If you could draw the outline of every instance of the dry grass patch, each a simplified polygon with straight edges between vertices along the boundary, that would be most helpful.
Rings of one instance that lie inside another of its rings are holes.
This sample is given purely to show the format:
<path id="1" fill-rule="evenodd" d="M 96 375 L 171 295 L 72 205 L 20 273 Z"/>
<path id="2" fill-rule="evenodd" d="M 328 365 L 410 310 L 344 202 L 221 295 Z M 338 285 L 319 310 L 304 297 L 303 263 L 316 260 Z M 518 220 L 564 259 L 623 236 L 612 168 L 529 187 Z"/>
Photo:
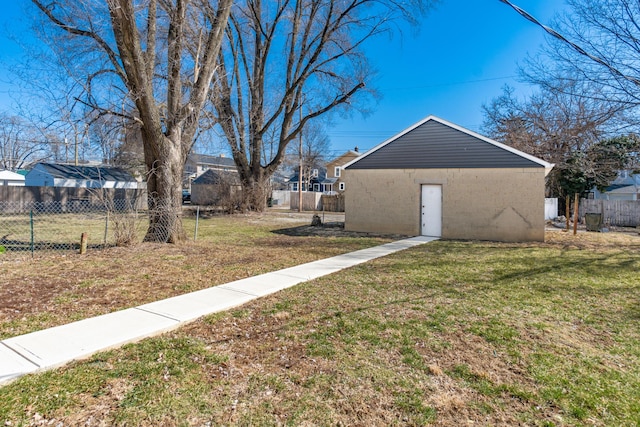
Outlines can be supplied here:
<path id="1" fill-rule="evenodd" d="M 83 257 L 74 253 L 48 255 L 26 260 L 0 259 L 0 340 L 9 337 L 174 296 L 185 293 L 387 242 L 390 238 L 361 235 L 329 237 L 316 235 L 304 225 L 310 224 L 310 216 L 294 216 L 270 214 L 212 218 L 199 221 L 199 241 L 175 245 L 145 243 L 127 247 L 117 247 L 92 251 Z M 283 230 L 299 230 L 299 235 L 284 234 Z"/>

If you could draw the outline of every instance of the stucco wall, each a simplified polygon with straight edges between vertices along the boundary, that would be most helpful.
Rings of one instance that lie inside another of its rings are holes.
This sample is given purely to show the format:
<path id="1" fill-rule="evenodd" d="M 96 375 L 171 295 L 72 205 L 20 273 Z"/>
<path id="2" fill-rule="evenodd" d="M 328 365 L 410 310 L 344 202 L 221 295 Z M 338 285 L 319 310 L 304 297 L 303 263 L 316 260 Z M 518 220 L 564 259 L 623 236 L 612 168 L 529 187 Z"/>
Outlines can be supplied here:
<path id="1" fill-rule="evenodd" d="M 345 194 L 345 230 L 413 235 L 420 235 L 421 197 L 421 184 L 442 184 L 442 237 L 452 239 L 470 239 L 514 242 L 519 241 L 544 241 L 544 168 L 506 168 L 502 169 L 416 169 L 394 170 L 344 170 L 344 177 L 347 190 Z"/>

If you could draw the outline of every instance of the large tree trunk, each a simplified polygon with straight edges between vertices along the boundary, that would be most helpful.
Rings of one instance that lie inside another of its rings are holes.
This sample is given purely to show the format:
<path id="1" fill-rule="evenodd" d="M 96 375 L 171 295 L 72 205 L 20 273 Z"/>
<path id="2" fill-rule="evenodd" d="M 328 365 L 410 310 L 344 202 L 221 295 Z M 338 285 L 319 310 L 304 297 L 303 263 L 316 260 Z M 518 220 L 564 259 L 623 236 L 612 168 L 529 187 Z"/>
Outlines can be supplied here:
<path id="1" fill-rule="evenodd" d="M 175 243 L 185 240 L 186 236 L 182 226 L 182 178 L 186 156 L 182 152 L 181 144 L 161 134 L 157 136 L 161 141 L 154 144 L 158 149 L 155 156 L 151 154 L 153 150 L 145 150 L 145 157 L 148 173 L 147 181 L 149 220 L 149 226 L 144 241 L 155 242 Z M 150 137 L 143 134 L 143 139 Z"/>
<path id="2" fill-rule="evenodd" d="M 266 176 L 261 169 L 258 173 L 246 175 L 242 177 L 242 209 L 261 212 L 265 210 L 267 205 L 267 198 L 271 195 L 270 175 Z"/>

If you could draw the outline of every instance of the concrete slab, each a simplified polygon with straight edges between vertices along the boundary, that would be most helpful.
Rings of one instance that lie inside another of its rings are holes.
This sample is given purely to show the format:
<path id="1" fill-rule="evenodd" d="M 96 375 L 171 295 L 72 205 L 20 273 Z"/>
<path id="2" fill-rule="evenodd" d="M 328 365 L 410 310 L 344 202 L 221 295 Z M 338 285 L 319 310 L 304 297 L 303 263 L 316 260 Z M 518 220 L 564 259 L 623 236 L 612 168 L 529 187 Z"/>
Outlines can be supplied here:
<path id="1" fill-rule="evenodd" d="M 257 297 L 264 296 L 296 285 L 305 280 L 303 278 L 281 274 L 277 271 L 228 283 L 217 287 L 220 288 L 240 292 Z"/>
<path id="2" fill-rule="evenodd" d="M 345 268 L 351 266 L 377 258 L 391 254 L 398 251 L 406 249 L 432 241 L 438 238 L 419 236 L 389 243 L 379 246 L 360 250 L 340 255 L 330 258 L 324 259 L 317 262 L 331 264 Z"/>
<path id="3" fill-rule="evenodd" d="M 345 254 L 300 265 L 219 286 L 221 288 L 239 291 L 258 296 L 262 296 L 282 290 L 300 283 L 318 278 L 371 260 L 380 257 L 437 239 L 420 236 L 419 237 L 406 239 L 398 242 L 394 242 L 371 248 L 364 249 Z"/>
<path id="4" fill-rule="evenodd" d="M 116 347 L 167 331 L 178 326 L 178 321 L 137 309 L 132 308 L 28 334 L 7 339 L 1 342 L 6 346 L 33 362 L 41 368 L 51 368 L 59 366 L 73 360 L 85 358 L 97 352 Z"/>
<path id="5" fill-rule="evenodd" d="M 189 322 L 206 315 L 225 310 L 238 306 L 256 297 L 244 292 L 219 287 L 210 288 L 143 305 L 137 308 L 182 322 Z"/>
<path id="6" fill-rule="evenodd" d="M 33 372 L 38 369 L 37 365 L 29 361 L 8 347 L 1 343 L 0 344 L 0 383 L 7 382 L 26 374 Z"/>
<path id="7" fill-rule="evenodd" d="M 296 278 L 301 282 L 310 280 L 334 273 L 344 268 L 349 267 L 354 264 L 340 267 L 329 262 L 323 262 L 317 261 L 280 270 L 279 269 L 278 274 L 284 276 Z"/>

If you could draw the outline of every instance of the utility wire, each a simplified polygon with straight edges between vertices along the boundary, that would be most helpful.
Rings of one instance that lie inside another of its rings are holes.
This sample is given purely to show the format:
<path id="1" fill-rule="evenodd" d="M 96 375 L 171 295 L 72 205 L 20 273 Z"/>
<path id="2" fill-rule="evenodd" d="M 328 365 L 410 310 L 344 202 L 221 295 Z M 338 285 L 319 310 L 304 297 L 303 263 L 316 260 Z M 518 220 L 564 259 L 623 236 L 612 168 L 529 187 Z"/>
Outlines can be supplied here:
<path id="1" fill-rule="evenodd" d="M 640 79 L 626 75 L 601 58 L 590 54 L 581 47 L 563 36 L 556 31 L 540 22 L 535 18 L 524 10 L 510 2 L 509 0 L 498 0 L 511 7 L 518 13 L 528 20 L 544 29 L 549 34 L 567 44 L 580 54 L 589 58 L 597 63 L 602 65 L 611 71 L 615 75 L 632 83 L 640 87 Z"/>

